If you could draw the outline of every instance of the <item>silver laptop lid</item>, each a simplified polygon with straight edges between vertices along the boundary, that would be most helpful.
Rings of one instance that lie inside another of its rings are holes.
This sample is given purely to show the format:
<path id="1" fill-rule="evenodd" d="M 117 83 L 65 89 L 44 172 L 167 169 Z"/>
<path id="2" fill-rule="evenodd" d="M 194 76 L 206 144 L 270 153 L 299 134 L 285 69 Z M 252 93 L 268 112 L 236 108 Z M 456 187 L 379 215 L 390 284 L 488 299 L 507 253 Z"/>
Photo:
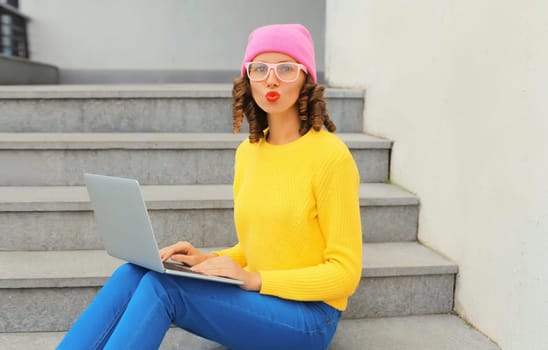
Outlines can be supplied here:
<path id="1" fill-rule="evenodd" d="M 101 235 L 107 252 L 113 256 L 158 272 L 163 272 L 164 268 L 159 253 L 158 247 L 139 184 L 137 180 L 91 174 L 84 174 L 85 182 L 92 204 L 95 213 L 97 228 Z"/>

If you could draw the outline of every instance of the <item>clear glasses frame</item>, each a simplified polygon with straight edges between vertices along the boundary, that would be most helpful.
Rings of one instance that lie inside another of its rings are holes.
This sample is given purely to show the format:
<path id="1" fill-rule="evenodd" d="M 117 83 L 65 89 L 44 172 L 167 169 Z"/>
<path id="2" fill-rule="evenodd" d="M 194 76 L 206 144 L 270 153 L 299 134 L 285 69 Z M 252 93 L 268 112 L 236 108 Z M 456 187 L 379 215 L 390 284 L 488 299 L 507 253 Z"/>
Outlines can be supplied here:
<path id="1" fill-rule="evenodd" d="M 307 74 L 308 74 L 307 70 L 305 66 L 301 64 L 292 62 L 283 62 L 274 64 L 263 62 L 257 61 L 245 63 L 247 75 L 251 81 L 263 81 L 267 79 L 271 70 L 273 70 L 276 76 L 280 81 L 287 82 L 292 82 L 297 80 L 299 76 L 301 70 Z M 287 74 L 288 70 L 285 70 L 290 68 L 291 74 L 295 74 L 294 78 L 287 78 Z M 254 65 L 258 66 L 255 68 L 266 68 L 266 70 L 259 70 L 251 71 Z"/>

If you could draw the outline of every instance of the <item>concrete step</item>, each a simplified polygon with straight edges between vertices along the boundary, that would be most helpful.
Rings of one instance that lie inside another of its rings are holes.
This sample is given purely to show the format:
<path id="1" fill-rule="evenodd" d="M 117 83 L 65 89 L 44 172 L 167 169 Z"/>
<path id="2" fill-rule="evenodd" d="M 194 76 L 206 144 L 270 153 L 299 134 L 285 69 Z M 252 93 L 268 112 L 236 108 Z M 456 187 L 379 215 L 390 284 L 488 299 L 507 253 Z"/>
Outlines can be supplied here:
<path id="1" fill-rule="evenodd" d="M 0 188 L 0 235 L 0 250 L 41 250 L 102 249 L 103 247 L 95 228 L 93 213 L 85 187 L 70 186 L 66 187 L 47 186 L 43 187 L 25 187 L 9 186 Z M 233 221 L 233 197 L 231 185 L 181 185 L 177 186 L 141 186 L 159 244 L 163 246 L 181 240 L 188 240 L 199 246 L 220 246 L 231 245 L 235 242 L 236 236 Z M 418 197 L 393 185 L 376 183 L 360 184 L 360 201 L 364 240 L 368 242 L 407 241 L 416 241 L 419 205 Z"/>
<path id="2" fill-rule="evenodd" d="M 242 133 L 238 135 L 214 133 L 0 133 L 0 180 L 1 186 L 36 186 L 83 185 L 83 172 L 88 172 L 135 178 L 139 179 L 142 184 L 199 184 L 232 183 L 234 158 L 235 149 L 247 135 Z M 348 145 L 357 163 L 363 182 L 383 182 L 388 178 L 391 141 L 364 134 L 340 133 L 339 137 Z"/>
<path id="3" fill-rule="evenodd" d="M 57 85 L 25 86 L 0 86 L 0 131 L 5 132 L 232 132 L 232 84 L 159 84 L 157 85 Z M 336 124 L 340 132 L 363 132 L 364 91 L 360 90 L 333 88 L 327 88 L 325 94 L 331 118 Z"/>
<path id="4" fill-rule="evenodd" d="M 458 316 L 447 314 L 382 318 L 372 318 L 349 320 L 341 320 L 334 338 L 329 350 L 478 350 L 501 350 L 498 346 L 462 320 Z M 34 333 L 24 333 L 0 333 L 0 348 L 7 350 L 15 350 L 24 349 L 31 350 L 54 349 L 66 332 Z M 173 328 L 168 331 L 161 346 L 160 350 L 225 350 L 227 348 L 177 328 Z"/>
<path id="5" fill-rule="evenodd" d="M 104 282 L 121 261 L 108 256 L 103 250 L 93 251 L 7 252 L 0 252 L 0 300 L 6 301 L 0 304 L 0 332 L 30 332 L 65 331 L 93 298 Z M 364 246 L 362 281 L 357 291 L 350 301 L 348 309 L 343 316 L 348 319 L 353 318 L 399 316 L 451 312 L 453 304 L 453 288 L 457 267 L 454 263 L 416 242 L 398 243 L 371 243 Z"/>
<path id="6" fill-rule="evenodd" d="M 334 350 L 458 350 L 501 350 L 498 346 L 467 324 L 457 316 L 448 314 L 384 318 L 374 318 L 354 320 L 342 320 L 335 335 L 334 339 L 329 349 Z"/>

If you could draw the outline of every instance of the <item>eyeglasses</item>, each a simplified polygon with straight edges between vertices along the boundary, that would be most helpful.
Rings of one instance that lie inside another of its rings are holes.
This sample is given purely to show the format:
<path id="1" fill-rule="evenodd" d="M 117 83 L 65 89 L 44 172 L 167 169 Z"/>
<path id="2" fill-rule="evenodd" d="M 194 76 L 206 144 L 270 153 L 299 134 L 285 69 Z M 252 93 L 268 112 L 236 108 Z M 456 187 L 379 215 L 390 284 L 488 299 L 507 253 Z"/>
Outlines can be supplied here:
<path id="1" fill-rule="evenodd" d="M 300 70 L 302 70 L 307 73 L 306 67 L 301 64 L 290 62 L 286 62 L 273 64 L 261 62 L 246 62 L 245 65 L 248 77 L 252 81 L 263 81 L 268 77 L 270 70 L 274 70 L 277 77 L 280 81 L 287 82 L 292 82 L 298 79 Z"/>

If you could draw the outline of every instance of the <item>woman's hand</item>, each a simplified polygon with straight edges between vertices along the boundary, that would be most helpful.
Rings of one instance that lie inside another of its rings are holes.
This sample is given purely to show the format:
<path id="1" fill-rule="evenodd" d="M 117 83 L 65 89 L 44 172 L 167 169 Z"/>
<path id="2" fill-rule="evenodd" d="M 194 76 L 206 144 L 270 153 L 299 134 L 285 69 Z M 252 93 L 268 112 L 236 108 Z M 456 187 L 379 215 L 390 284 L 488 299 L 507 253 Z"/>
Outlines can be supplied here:
<path id="1" fill-rule="evenodd" d="M 232 259 L 227 256 L 215 256 L 204 261 L 192 267 L 192 270 L 209 275 L 221 276 L 241 280 L 245 283 L 241 287 L 242 289 L 250 291 L 259 291 L 261 287 L 261 277 L 259 273 L 246 271 Z"/>
<path id="2" fill-rule="evenodd" d="M 185 241 L 180 241 L 170 246 L 160 249 L 160 256 L 163 262 L 164 262 L 171 258 L 172 260 L 186 264 L 190 266 L 193 266 L 202 262 L 210 258 L 218 256 L 215 254 L 205 254 L 201 252 L 190 243 Z"/>

